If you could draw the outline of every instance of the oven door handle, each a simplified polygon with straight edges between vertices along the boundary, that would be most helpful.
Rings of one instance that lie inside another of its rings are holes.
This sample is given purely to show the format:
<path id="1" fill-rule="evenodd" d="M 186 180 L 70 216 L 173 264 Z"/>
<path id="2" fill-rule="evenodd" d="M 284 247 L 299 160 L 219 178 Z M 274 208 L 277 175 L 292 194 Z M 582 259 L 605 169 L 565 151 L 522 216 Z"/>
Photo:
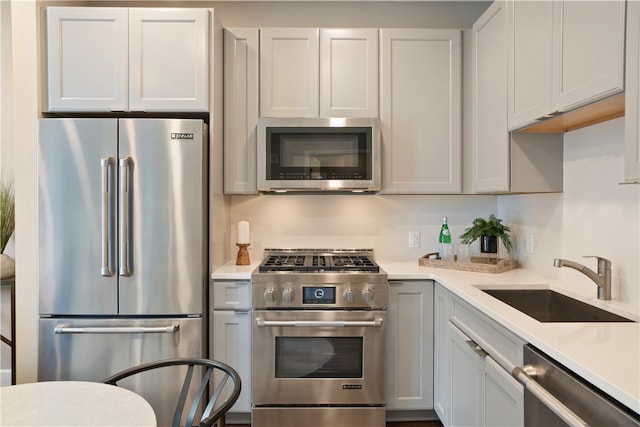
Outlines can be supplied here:
<path id="1" fill-rule="evenodd" d="M 256 318 L 257 326 L 262 327 L 381 327 L 383 324 L 383 318 L 377 318 L 373 320 L 361 321 L 271 321 L 260 318 Z"/>

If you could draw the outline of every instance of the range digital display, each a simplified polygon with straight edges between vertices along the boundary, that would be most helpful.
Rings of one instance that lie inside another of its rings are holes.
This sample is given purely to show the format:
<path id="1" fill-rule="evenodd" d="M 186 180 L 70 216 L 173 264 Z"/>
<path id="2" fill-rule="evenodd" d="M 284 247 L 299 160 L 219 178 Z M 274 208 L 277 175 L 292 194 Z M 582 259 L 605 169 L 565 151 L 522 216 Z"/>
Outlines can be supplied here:
<path id="1" fill-rule="evenodd" d="M 336 287 L 303 287 L 303 304 L 336 304 Z"/>

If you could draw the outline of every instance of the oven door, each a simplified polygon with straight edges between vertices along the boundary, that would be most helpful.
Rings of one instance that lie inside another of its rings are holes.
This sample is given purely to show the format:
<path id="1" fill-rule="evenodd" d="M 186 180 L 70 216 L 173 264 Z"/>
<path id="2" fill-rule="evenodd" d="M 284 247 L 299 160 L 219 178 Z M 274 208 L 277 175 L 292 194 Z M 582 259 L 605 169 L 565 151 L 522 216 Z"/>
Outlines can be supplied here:
<path id="1" fill-rule="evenodd" d="M 384 405 L 385 399 L 384 386 L 385 344 L 384 335 L 386 311 L 349 311 L 291 310 L 286 311 L 254 310 L 253 335 L 253 406 L 287 405 Z"/>

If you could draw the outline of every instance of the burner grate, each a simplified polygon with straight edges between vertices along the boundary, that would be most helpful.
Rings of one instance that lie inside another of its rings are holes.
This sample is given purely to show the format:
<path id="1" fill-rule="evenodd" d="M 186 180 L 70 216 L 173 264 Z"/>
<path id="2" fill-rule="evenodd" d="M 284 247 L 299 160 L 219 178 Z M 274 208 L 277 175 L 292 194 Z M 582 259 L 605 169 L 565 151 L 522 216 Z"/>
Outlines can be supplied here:
<path id="1" fill-rule="evenodd" d="M 379 267 L 367 254 L 321 253 L 308 253 L 304 254 L 286 253 L 279 253 L 277 254 L 271 254 L 263 261 L 259 267 L 259 272 L 305 272 L 312 273 L 335 272 L 371 272 L 376 273 L 380 271 Z"/>

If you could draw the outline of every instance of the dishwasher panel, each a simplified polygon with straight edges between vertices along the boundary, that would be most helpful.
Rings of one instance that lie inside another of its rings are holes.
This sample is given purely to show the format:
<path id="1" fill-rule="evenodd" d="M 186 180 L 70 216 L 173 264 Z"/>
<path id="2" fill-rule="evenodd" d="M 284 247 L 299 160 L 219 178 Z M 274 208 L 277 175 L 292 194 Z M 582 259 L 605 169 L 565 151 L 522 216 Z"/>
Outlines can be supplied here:
<path id="1" fill-rule="evenodd" d="M 640 426 L 640 417 L 580 378 L 563 366 L 559 364 L 531 345 L 524 345 L 524 361 L 525 365 L 521 368 L 515 368 L 513 374 L 519 381 L 525 385 L 524 406 L 525 413 L 524 426 L 535 426 L 556 427 L 588 425 L 593 426 Z"/>

